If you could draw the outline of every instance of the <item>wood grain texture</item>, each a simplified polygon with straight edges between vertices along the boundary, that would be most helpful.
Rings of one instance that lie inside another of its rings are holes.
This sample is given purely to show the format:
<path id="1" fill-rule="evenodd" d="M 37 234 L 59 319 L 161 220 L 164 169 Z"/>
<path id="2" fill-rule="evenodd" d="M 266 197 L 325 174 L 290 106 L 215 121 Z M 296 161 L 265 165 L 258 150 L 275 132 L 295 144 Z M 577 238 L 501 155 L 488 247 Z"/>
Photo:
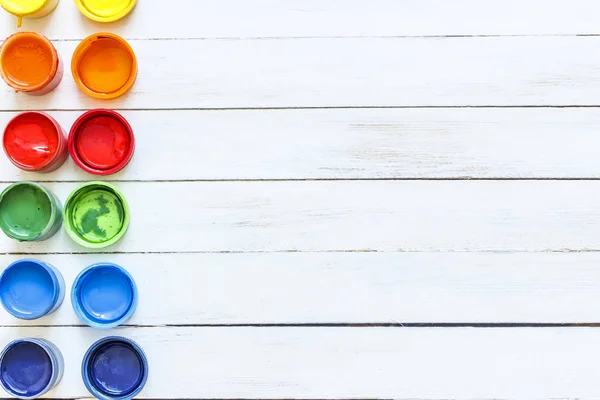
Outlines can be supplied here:
<path id="1" fill-rule="evenodd" d="M 441 0 L 371 0 L 366 2 L 359 0 L 255 0 L 251 2 L 240 0 L 177 0 L 169 2 L 158 0 L 145 0 L 129 17 L 111 25 L 109 30 L 129 38 L 195 38 L 272 37 L 363 36 L 480 35 L 599 34 L 600 6 L 594 0 L 532 0 L 522 1 L 514 0 L 494 1 L 460 0 L 447 1 Z M 95 23 L 83 17 L 72 2 L 63 0 L 56 11 L 47 18 L 23 21 L 23 29 L 41 32 L 54 39 L 80 39 L 89 34 L 106 29 L 106 25 Z M 15 30 L 17 20 L 3 12 L 0 16 L 0 37 L 7 36 Z"/>
<path id="2" fill-rule="evenodd" d="M 600 114 L 597 109 L 577 108 L 543 109 L 411 109 L 271 110 L 123 112 L 137 134 L 136 155 L 130 164 L 120 173 L 102 179 L 109 180 L 145 180 L 310 179 L 516 178 L 600 178 L 600 164 L 598 160 L 598 133 L 600 129 Z M 51 181 L 85 181 L 93 178 L 70 162 L 55 172 L 44 175 L 23 172 L 10 164 L 4 155 L 0 160 L 0 181 L 15 181 L 23 179 Z M 50 112 L 67 131 L 82 112 Z M 0 126 L 4 126 L 16 113 L 0 113 Z"/>
<path id="3" fill-rule="evenodd" d="M 140 298 L 136 312 L 126 325 L 145 325 L 306 324 L 334 324 L 491 323 L 581 323 L 590 324 L 600 322 L 600 253 L 517 253 L 499 254 L 477 253 L 266 253 L 261 254 L 164 254 L 42 255 L 37 257 L 57 267 L 65 277 L 68 293 L 75 277 L 86 265 L 102 261 L 114 262 L 126 268 L 136 280 Z M 75 315 L 67 295 L 62 306 L 50 316 L 32 321 L 19 321 L 0 308 L 0 325 L 82 325 Z M 20 257 L 2 255 L 0 259 L 2 268 Z"/>
<path id="4" fill-rule="evenodd" d="M 600 249 L 600 237 L 596 234 L 600 221 L 600 186 L 592 181 L 308 181 L 296 182 L 235 182 L 123 183 L 118 186 L 124 192 L 132 212 L 130 228 L 124 239 L 110 250 L 123 252 L 310 251 L 560 251 L 566 250 L 587 251 Z M 50 252 L 79 252 L 84 250 L 69 239 L 62 230 L 50 240 L 38 243 L 21 243 L 1 237 L 0 248 L 5 252 L 45 253 Z M 71 183 L 48 184 L 62 200 L 78 185 Z"/>
<path id="5" fill-rule="evenodd" d="M 600 320 L 600 187 L 596 181 L 574 180 L 516 181 L 502 179 L 600 179 L 600 165 L 597 161 L 600 95 L 600 3 L 592 0 L 285 0 L 142 0 L 131 16 L 107 26 L 85 20 L 69 0 L 63 0 L 57 11 L 47 18 L 25 21 L 23 29 L 38 31 L 54 40 L 66 66 L 64 80 L 53 94 L 35 99 L 0 87 L 0 127 L 19 109 L 51 110 L 67 130 L 81 111 L 99 106 L 122 110 L 137 132 L 137 151 L 132 163 L 121 173 L 111 177 L 124 192 L 132 211 L 132 226 L 122 242 L 100 254 L 88 254 L 62 231 L 46 243 L 22 244 L 0 237 L 0 268 L 17 258 L 33 256 L 54 263 L 64 274 L 68 287 L 81 268 L 101 260 L 117 262 L 133 273 L 140 290 L 139 307 L 127 327 L 103 332 L 80 326 L 67 299 L 55 314 L 26 324 L 0 312 L 0 347 L 17 337 L 44 337 L 56 342 L 66 357 L 66 375 L 51 398 L 89 398 L 80 377 L 80 362 L 90 343 L 110 333 L 130 337 L 142 344 L 150 360 L 150 378 L 141 398 L 462 399 L 600 398 L 594 362 L 600 352 L 597 327 L 441 328 L 406 328 L 400 324 L 598 324 Z M 68 67 L 73 50 L 81 38 L 106 29 L 130 39 L 141 69 L 132 93 L 108 103 L 87 98 L 76 89 Z M 0 156 L 0 190 L 7 182 L 24 179 L 45 180 L 63 201 L 78 182 L 92 179 L 70 163 L 49 176 L 20 173 Z M 0 38 L 15 32 L 15 18 L 0 12 Z M 327 326 L 377 323 L 395 327 Z"/>
<path id="6" fill-rule="evenodd" d="M 597 330 L 586 328 L 539 329 L 397 328 L 131 328 L 110 331 L 134 339 L 144 348 L 150 363 L 150 377 L 141 398 L 394 398 L 404 399 L 425 398 L 489 399 L 546 398 L 595 398 L 598 392 L 597 377 L 594 366 L 600 351 Z M 55 342 L 64 352 L 66 367 L 63 381 L 49 396 L 56 398 L 89 396 L 80 378 L 80 362 L 88 346 L 107 333 L 89 328 L 43 328 L 0 328 L 2 342 L 22 336 L 40 336 Z"/>
<path id="7" fill-rule="evenodd" d="M 596 51 L 600 44 L 600 37 L 479 37 L 473 38 L 385 38 L 234 40 L 183 40 L 165 41 L 147 40 L 131 41 L 139 61 L 139 76 L 131 92 L 117 100 L 109 102 L 88 98 L 77 89 L 68 68 L 60 86 L 49 95 L 36 97 L 13 93 L 5 84 L 0 93 L 0 110 L 39 109 L 84 109 L 98 107 L 126 109 L 314 107 L 481 106 L 562 105 L 600 105 L 600 53 Z M 68 63 L 77 42 L 57 42 L 57 50 Z"/>

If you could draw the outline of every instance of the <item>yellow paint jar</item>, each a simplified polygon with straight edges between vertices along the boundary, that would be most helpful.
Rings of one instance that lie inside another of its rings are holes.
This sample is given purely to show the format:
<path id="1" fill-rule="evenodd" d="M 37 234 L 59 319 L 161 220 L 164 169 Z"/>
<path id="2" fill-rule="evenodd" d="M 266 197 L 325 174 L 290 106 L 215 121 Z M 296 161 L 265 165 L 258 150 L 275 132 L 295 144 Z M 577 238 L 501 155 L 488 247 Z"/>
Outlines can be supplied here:
<path id="1" fill-rule="evenodd" d="M 74 0 L 81 13 L 90 19 L 99 22 L 114 22 L 126 16 L 132 11 L 138 0 Z"/>
<path id="2" fill-rule="evenodd" d="M 60 0 L 0 0 L 0 4 L 4 9 L 18 18 L 18 26 L 21 27 L 22 18 L 40 18 L 46 16 L 56 8 Z"/>

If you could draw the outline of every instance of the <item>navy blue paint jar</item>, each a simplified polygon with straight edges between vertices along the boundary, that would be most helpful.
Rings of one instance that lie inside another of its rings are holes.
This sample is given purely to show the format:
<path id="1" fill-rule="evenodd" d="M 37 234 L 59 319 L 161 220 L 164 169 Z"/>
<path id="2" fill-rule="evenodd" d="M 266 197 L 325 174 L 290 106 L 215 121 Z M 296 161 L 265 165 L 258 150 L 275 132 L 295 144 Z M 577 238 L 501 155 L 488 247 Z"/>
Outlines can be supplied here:
<path id="1" fill-rule="evenodd" d="M 81 321 L 94 328 L 107 329 L 117 327 L 126 321 L 133 313 L 137 304 L 137 288 L 131 275 L 124 269 L 116 264 L 108 263 L 97 263 L 86 268 L 77 276 L 73 284 L 71 294 L 71 301 L 75 312 Z"/>
<path id="2" fill-rule="evenodd" d="M 132 340 L 122 337 L 112 336 L 101 339 L 93 344 L 85 354 L 82 364 L 82 376 L 84 383 L 91 394 L 101 400 L 127 400 L 131 399 L 140 393 L 148 379 L 148 365 L 146 356 L 140 346 Z"/>
<path id="3" fill-rule="evenodd" d="M 9 394 L 22 399 L 34 399 L 43 395 L 58 384 L 63 376 L 64 368 L 64 363 L 62 355 L 56 346 L 47 340 L 31 338 L 24 338 L 9 343 L 0 354 L 0 384 Z"/>
<path id="4" fill-rule="evenodd" d="M 65 294 L 65 283 L 61 273 L 56 268 L 49 264 L 35 259 L 23 259 L 14 262 L 5 269 L 0 277 L 0 301 L 2 305 L 9 313 L 18 318 L 26 320 L 37 319 L 55 311 L 62 304 Z"/>

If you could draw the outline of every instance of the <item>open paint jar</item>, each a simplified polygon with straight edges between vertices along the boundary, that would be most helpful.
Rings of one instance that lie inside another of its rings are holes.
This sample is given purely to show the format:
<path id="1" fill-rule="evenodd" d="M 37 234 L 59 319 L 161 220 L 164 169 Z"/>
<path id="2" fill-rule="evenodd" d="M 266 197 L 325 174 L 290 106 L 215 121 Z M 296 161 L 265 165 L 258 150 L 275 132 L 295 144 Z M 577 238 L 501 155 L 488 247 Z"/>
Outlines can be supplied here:
<path id="1" fill-rule="evenodd" d="M 73 284 L 71 294 L 71 301 L 75 312 L 81 321 L 94 328 L 105 329 L 115 328 L 129 319 L 135 310 L 137 303 L 137 288 L 131 275 L 124 269 L 116 264 L 108 263 L 97 263 L 86 268 L 77 276 Z"/>
<path id="2" fill-rule="evenodd" d="M 62 304 L 65 293 L 65 284 L 61 273 L 51 265 L 34 259 L 23 259 L 14 262 L 7 267 L 0 277 L 0 300 L 4 308 L 15 317 L 26 320 L 31 320 L 40 318 L 53 312 Z"/>
<path id="3" fill-rule="evenodd" d="M 32 182 L 17 182 L 7 187 L 0 195 L 0 227 L 7 236 L 18 241 L 42 241 L 48 239 L 55 234 L 62 224 L 62 214 L 60 202 L 56 196 L 42 185 Z"/>
<path id="4" fill-rule="evenodd" d="M 69 151 L 74 162 L 81 168 L 87 172 L 98 175 L 109 175 L 118 172 L 128 164 L 133 155 L 135 145 L 133 130 L 125 118 L 117 112 L 105 109 L 95 109 L 85 113 L 75 121 L 70 131 L 68 142 Z"/>
<path id="5" fill-rule="evenodd" d="M 56 8 L 60 0 L 0 0 L 0 4 L 4 9 L 18 18 L 17 26 L 20 27 L 22 22 L 22 18 L 40 18 L 46 16 Z"/>
<path id="6" fill-rule="evenodd" d="M 58 348 L 52 343 L 46 340 L 33 338 L 24 338 L 13 341 L 6 346 L 0 355 L 0 384 L 9 394 L 22 399 L 34 399 L 43 395 L 58 384 L 63 376 L 64 368 L 64 363 L 62 355 Z"/>
<path id="7" fill-rule="evenodd" d="M 99 400 L 130 400 L 139 394 L 143 388 L 148 378 L 148 364 L 147 359 L 141 347 L 133 341 L 124 337 L 112 336 L 101 339 L 93 344 L 85 354 L 82 364 L 82 375 L 84 383 L 90 393 Z"/>
<path id="8" fill-rule="evenodd" d="M 63 130 L 56 120 L 43 112 L 28 111 L 19 114 L 10 120 L 3 133 L 3 148 L 10 161 L 17 167 L 25 171 L 38 172 L 51 172 L 62 166 L 68 157 L 67 144 L 67 139 Z"/>
<path id="9" fill-rule="evenodd" d="M 83 15 L 92 20 L 99 22 L 114 22 L 128 15 L 134 8 L 138 0 L 75 0 L 75 4 Z"/>
<path id="10" fill-rule="evenodd" d="M 0 74 L 5 82 L 12 88 L 18 92 L 22 92 L 33 95 L 42 95 L 48 93 L 57 87 L 63 77 L 63 66 L 57 51 L 49 40 L 44 36 L 31 32 L 20 32 L 12 35 L 6 39 L 0 48 Z"/>
<path id="11" fill-rule="evenodd" d="M 73 54 L 71 66 L 73 78 L 80 90 L 92 97 L 99 99 L 114 99 L 126 93 L 134 84 L 137 74 L 137 61 L 133 50 L 126 40 L 112 33 L 102 32 L 87 37 L 78 45 Z"/>
<path id="12" fill-rule="evenodd" d="M 98 249 L 107 247 L 119 241 L 124 235 L 129 225 L 130 217 L 129 209 L 123 194 L 112 185 L 102 182 L 90 182 L 81 186 L 72 192 L 65 203 L 64 216 L 64 225 L 69 236 L 77 243 L 85 247 Z"/>

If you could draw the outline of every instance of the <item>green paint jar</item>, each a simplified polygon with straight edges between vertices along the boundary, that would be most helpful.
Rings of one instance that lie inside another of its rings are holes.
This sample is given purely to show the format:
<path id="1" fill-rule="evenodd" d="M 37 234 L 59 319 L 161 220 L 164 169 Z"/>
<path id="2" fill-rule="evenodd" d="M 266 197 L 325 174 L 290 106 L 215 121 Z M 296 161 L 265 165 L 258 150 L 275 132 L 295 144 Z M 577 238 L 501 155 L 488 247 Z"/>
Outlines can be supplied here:
<path id="1" fill-rule="evenodd" d="M 40 184 L 32 182 L 18 182 L 7 187 L 0 195 L 0 227 L 7 236 L 18 241 L 42 241 L 50 238 L 58 231 L 62 222 L 62 214 L 60 201 L 52 192 Z"/>
<path id="2" fill-rule="evenodd" d="M 97 249 L 107 247 L 116 243 L 123 237 L 127 230 L 130 219 L 129 209 L 123 194 L 112 185 L 104 182 L 90 182 L 81 186 L 70 194 L 65 203 L 64 216 L 64 226 L 69 236 L 77 243 L 85 247 Z"/>

